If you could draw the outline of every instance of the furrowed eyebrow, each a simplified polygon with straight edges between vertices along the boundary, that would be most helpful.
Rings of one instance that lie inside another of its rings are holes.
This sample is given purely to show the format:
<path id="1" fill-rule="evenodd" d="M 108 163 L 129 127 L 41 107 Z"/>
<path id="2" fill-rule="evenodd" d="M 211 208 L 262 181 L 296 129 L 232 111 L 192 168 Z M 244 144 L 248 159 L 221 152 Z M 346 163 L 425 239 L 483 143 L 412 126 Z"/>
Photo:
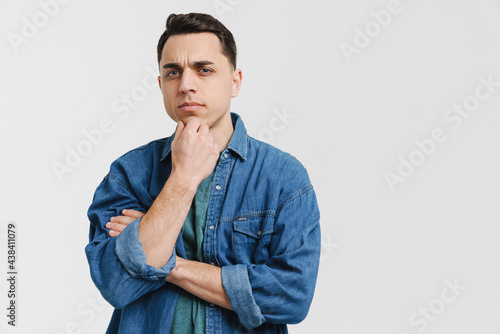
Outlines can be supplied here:
<path id="1" fill-rule="evenodd" d="M 214 62 L 207 60 L 204 60 L 200 61 L 196 61 L 192 63 L 192 66 L 195 67 L 199 67 L 209 65 L 214 65 Z"/>
<path id="2" fill-rule="evenodd" d="M 209 65 L 214 65 L 215 63 L 211 61 L 207 60 L 202 60 L 198 61 L 195 61 L 191 63 L 191 67 L 193 67 L 195 68 L 204 66 Z M 182 69 L 179 63 L 171 62 L 173 63 L 167 63 L 162 66 L 163 69 L 171 69 L 180 70 Z"/>
<path id="3" fill-rule="evenodd" d="M 181 68 L 181 66 L 177 63 L 167 63 L 165 64 L 164 64 L 162 68 L 164 69 L 168 69 L 170 68 L 178 70 L 182 69 Z"/>

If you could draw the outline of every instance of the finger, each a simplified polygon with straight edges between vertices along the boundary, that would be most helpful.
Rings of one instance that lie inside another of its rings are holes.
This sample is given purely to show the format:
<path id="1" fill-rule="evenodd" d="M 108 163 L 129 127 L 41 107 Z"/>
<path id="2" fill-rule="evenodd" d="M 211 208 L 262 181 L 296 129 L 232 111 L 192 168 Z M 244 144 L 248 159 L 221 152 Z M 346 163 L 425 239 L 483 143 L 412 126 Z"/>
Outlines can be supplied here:
<path id="1" fill-rule="evenodd" d="M 106 224 L 106 228 L 107 228 L 113 231 L 117 232 L 121 232 L 125 229 L 127 225 L 117 223 L 113 223 L 109 222 Z"/>
<path id="2" fill-rule="evenodd" d="M 200 121 L 198 118 L 194 117 L 193 118 L 189 120 L 185 127 L 185 130 L 196 132 L 197 132 L 200 126 Z"/>
<path id="3" fill-rule="evenodd" d="M 111 237 L 115 237 L 119 235 L 121 233 L 113 230 L 112 229 L 109 233 L 109 234 Z"/>
<path id="4" fill-rule="evenodd" d="M 185 126 L 183 122 L 178 120 L 177 125 L 175 136 L 172 142 L 171 146 L 173 147 L 178 141 L 182 133 L 185 128 Z"/>
<path id="5" fill-rule="evenodd" d="M 131 209 L 124 209 L 123 211 L 122 209 L 122 214 L 125 216 L 131 217 L 136 219 L 145 215 L 146 214 L 142 212 L 137 210 Z"/>
<path id="6" fill-rule="evenodd" d="M 137 219 L 137 218 L 125 216 L 115 216 L 110 219 L 110 222 L 115 223 L 126 225 L 128 225 L 132 222 Z"/>
<path id="7" fill-rule="evenodd" d="M 209 134 L 209 129 L 208 125 L 204 124 L 200 125 L 200 126 L 198 130 L 198 133 L 204 137 L 205 138 L 207 138 Z"/>

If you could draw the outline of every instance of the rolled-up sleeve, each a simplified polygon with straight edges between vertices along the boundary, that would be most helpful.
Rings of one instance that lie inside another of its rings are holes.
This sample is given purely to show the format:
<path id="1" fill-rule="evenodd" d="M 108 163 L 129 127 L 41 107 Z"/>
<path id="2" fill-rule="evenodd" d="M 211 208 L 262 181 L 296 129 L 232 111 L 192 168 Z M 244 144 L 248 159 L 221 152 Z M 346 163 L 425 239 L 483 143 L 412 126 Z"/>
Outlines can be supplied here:
<path id="1" fill-rule="evenodd" d="M 254 298 L 250 282 L 246 265 L 239 264 L 237 265 L 221 267 L 221 275 L 224 289 L 230 300 L 232 308 L 238 315 L 243 326 L 249 329 L 255 328 L 266 321 L 261 312 L 261 311 Z"/>
<path id="2" fill-rule="evenodd" d="M 148 280 L 158 280 L 166 277 L 175 266 L 175 258 L 176 260 L 175 248 L 168 262 L 162 268 L 157 268 L 146 264 L 146 256 L 144 252 L 138 236 L 138 229 L 141 218 L 138 218 L 127 226 L 116 238 L 117 238 L 115 250 L 118 258 L 132 277 L 141 277 Z"/>
<path id="3" fill-rule="evenodd" d="M 109 230 L 105 226 L 111 217 L 121 215 L 122 209 L 133 209 L 144 212 L 146 210 L 119 177 L 109 173 L 97 188 L 91 205 L 88 211 L 88 216 L 90 221 L 89 242 L 85 248 L 86 255 L 89 265 L 92 280 L 103 296 L 112 306 L 119 309 L 124 307 L 147 293 L 157 289 L 166 283 L 166 277 L 175 266 L 175 250 L 166 264 L 161 269 L 146 264 L 146 257 L 138 236 L 138 229 L 141 219 L 137 219 L 131 223 L 116 237 L 109 237 Z"/>
<path id="4" fill-rule="evenodd" d="M 223 286 L 234 310 L 237 314 L 242 325 L 249 330 L 258 326 L 265 322 L 281 324 L 292 324 L 301 322 L 307 315 L 314 293 L 319 265 L 321 242 L 319 220 L 320 216 L 314 189 L 310 185 L 303 188 L 285 201 L 280 207 L 276 214 L 274 229 L 269 247 L 270 257 L 265 263 L 248 265 L 240 264 L 222 267 L 222 278 Z"/>

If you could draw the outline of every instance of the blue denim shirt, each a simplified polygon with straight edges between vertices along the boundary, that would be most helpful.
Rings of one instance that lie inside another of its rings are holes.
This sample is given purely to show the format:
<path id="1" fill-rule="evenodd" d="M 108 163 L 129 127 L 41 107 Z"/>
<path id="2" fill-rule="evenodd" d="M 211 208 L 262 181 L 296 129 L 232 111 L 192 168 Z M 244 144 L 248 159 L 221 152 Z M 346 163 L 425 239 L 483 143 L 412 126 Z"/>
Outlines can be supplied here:
<path id="1" fill-rule="evenodd" d="M 313 297 L 319 264 L 320 248 L 320 215 L 314 190 L 305 169 L 296 158 L 249 136 L 240 117 L 232 112 L 234 132 L 216 167 L 212 184 L 203 243 L 203 256 L 207 263 L 221 267 L 222 283 L 234 311 L 206 303 L 206 333 L 287 333 L 286 324 L 298 323 L 306 317 Z M 147 212 L 162 189 L 171 171 L 171 137 L 157 140 L 128 152 L 113 162 L 108 173 L 97 188 L 88 212 L 90 223 L 89 242 L 85 249 L 92 279 L 103 296 L 115 309 L 106 333 L 122 333 L 145 334 L 168 333 L 176 304 L 179 288 L 167 282 L 166 277 L 175 266 L 176 255 L 185 257 L 181 231 L 171 258 L 163 267 L 157 268 L 146 264 L 146 257 L 138 237 L 139 218 L 126 227 L 118 237 L 111 237 L 105 225 L 112 216 L 118 216 L 124 208 Z"/>

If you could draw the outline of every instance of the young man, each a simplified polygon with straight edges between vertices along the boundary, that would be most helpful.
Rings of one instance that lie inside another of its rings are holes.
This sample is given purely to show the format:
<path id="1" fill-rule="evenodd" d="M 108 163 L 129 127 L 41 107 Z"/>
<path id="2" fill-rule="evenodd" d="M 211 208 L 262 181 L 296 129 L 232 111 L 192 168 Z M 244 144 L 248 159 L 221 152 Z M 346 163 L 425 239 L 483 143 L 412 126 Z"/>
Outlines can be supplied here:
<path id="1" fill-rule="evenodd" d="M 250 330 L 254 333 L 287 333 L 286 323 L 298 323 L 305 318 L 313 296 L 319 263 L 320 247 L 319 211 L 314 191 L 305 169 L 293 156 L 248 136 L 241 118 L 230 111 L 230 100 L 238 95 L 242 79 L 242 71 L 236 68 L 236 47 L 232 34 L 217 19 L 205 14 L 172 15 L 167 19 L 166 30 L 158 42 L 159 83 L 167 113 L 177 124 L 176 132 L 170 137 L 157 140 L 129 152 L 113 162 L 108 173 L 98 187 L 88 212 L 90 223 L 89 243 L 85 249 L 93 281 L 104 297 L 115 308 L 107 333 L 238 333 Z"/>

